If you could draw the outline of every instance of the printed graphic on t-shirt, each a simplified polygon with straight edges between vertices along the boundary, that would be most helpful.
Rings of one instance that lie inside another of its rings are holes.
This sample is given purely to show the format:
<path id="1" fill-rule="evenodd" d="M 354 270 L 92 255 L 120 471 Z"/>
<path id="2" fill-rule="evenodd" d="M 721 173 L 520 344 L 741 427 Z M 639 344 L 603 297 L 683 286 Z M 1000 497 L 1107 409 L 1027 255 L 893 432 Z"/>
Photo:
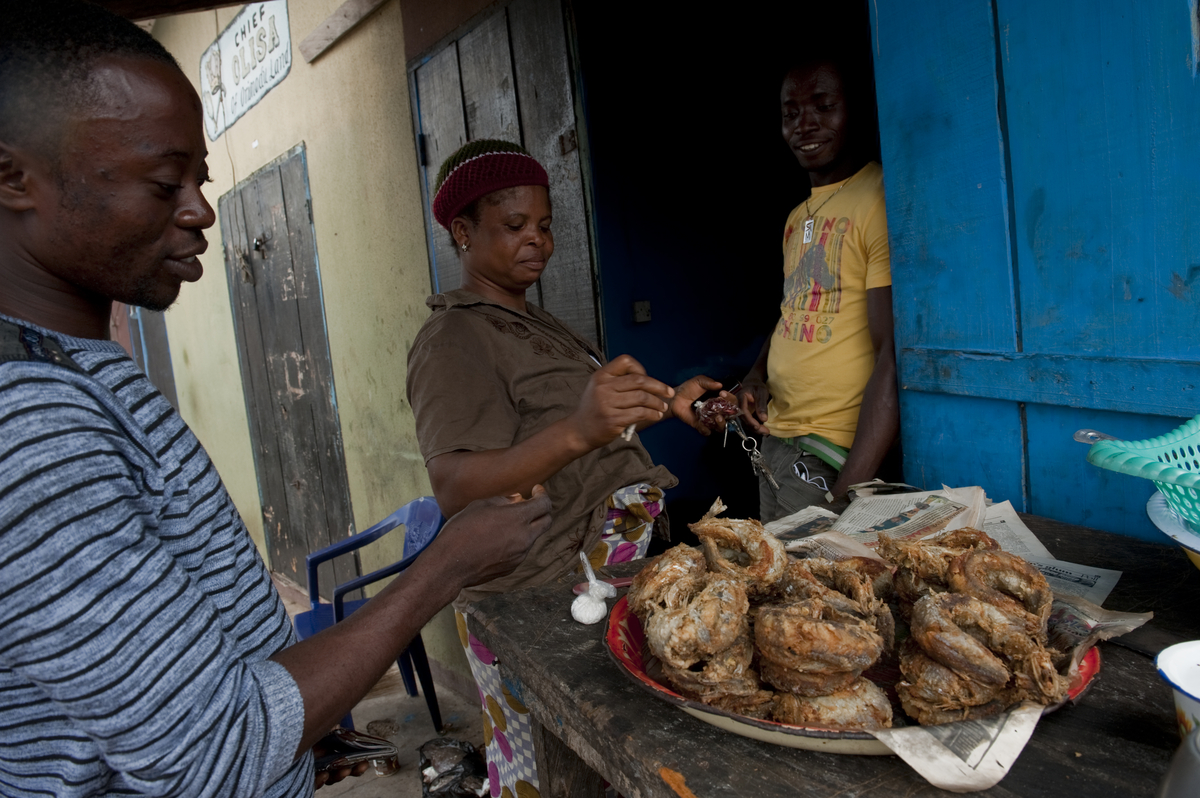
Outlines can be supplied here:
<path id="1" fill-rule="evenodd" d="M 775 333 L 789 340 L 800 342 L 828 343 L 834 336 L 833 323 L 841 305 L 842 283 L 842 255 L 844 242 L 852 227 L 851 218 L 843 216 L 838 218 L 816 218 L 814 240 L 805 245 L 791 225 L 785 232 L 785 243 L 788 248 L 788 262 L 797 263 L 785 279 L 781 318 Z"/>

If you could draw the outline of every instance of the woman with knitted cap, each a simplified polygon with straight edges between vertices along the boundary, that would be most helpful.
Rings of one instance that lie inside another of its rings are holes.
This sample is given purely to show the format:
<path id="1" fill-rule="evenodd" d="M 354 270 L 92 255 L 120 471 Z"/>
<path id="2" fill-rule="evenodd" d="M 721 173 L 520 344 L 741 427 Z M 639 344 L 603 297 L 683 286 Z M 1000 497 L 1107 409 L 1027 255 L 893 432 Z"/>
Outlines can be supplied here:
<path id="1" fill-rule="evenodd" d="M 598 350 L 550 314 L 526 301 L 526 293 L 544 271 L 554 249 L 548 177 L 543 167 L 518 145 L 490 139 L 468 143 L 449 158 L 439 172 L 432 213 L 451 234 L 462 265 L 462 287 L 427 299 L 432 312 L 409 351 L 407 390 L 416 421 L 418 439 L 438 504 L 448 518 L 474 500 L 496 495 L 529 494 L 534 485 L 543 483 L 553 502 L 553 524 L 513 574 L 462 592 L 455 603 L 460 635 L 481 693 L 492 796 L 528 798 L 539 794 L 526 709 L 501 684 L 493 655 L 468 632 L 462 610 L 469 603 L 488 594 L 544 583 L 577 568 L 582 550 L 595 566 L 643 557 L 655 526 L 665 526 L 661 495 L 678 481 L 663 466 L 655 465 L 633 432 L 673 415 L 707 434 L 708 430 L 696 420 L 691 405 L 705 391 L 719 389 L 721 384 L 700 375 L 675 388 L 649 377 L 638 362 L 626 354 L 606 363 Z"/>

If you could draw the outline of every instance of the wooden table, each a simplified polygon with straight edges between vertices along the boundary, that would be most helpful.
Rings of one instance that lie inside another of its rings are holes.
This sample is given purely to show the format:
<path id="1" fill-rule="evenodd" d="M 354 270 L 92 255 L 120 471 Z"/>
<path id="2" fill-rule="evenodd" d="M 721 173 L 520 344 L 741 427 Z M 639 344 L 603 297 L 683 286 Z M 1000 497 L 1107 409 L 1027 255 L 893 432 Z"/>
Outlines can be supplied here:
<path id="1" fill-rule="evenodd" d="M 628 798 L 712 796 L 836 796 L 873 797 L 954 795 L 931 786 L 898 757 L 837 755 L 779 747 L 722 731 L 649 694 L 621 672 L 606 651 L 602 623 L 586 627 L 570 619 L 573 579 L 487 599 L 471 610 L 471 630 L 498 656 L 509 687 L 531 709 L 543 797 L 602 795 L 601 776 Z M 1171 643 L 1200 637 L 1200 574 L 1181 550 L 1026 515 L 1023 520 L 1058 559 L 1124 571 L 1105 608 L 1155 614 L 1154 620 L 1124 638 L 1100 644 L 1103 668 L 1082 700 L 1044 717 L 1010 773 L 996 786 L 978 795 L 1057 798 L 1153 796 L 1178 742 L 1171 691 L 1157 676 L 1152 655 Z M 640 569 L 641 562 L 607 568 L 608 575 L 629 575 Z"/>

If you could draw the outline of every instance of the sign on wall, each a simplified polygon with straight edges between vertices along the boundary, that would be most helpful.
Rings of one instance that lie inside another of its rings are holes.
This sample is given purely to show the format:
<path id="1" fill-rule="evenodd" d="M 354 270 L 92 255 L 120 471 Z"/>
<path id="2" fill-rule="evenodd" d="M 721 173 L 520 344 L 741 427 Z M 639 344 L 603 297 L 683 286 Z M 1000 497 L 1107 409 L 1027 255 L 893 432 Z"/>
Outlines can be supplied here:
<path id="1" fill-rule="evenodd" d="M 287 0 L 267 0 L 247 5 L 200 58 L 200 80 L 207 136 L 214 141 L 288 75 L 292 58 L 287 7 Z"/>

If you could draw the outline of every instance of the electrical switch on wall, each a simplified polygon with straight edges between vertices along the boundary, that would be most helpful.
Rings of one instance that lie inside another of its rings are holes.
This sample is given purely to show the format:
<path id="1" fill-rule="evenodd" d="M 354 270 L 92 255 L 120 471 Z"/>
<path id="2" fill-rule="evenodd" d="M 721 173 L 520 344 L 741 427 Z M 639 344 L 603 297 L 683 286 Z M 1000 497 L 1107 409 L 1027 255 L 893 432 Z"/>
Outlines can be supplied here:
<path id="1" fill-rule="evenodd" d="M 651 321 L 651 303 L 648 301 L 635 301 L 633 304 L 633 319 L 635 323 L 646 323 Z"/>

